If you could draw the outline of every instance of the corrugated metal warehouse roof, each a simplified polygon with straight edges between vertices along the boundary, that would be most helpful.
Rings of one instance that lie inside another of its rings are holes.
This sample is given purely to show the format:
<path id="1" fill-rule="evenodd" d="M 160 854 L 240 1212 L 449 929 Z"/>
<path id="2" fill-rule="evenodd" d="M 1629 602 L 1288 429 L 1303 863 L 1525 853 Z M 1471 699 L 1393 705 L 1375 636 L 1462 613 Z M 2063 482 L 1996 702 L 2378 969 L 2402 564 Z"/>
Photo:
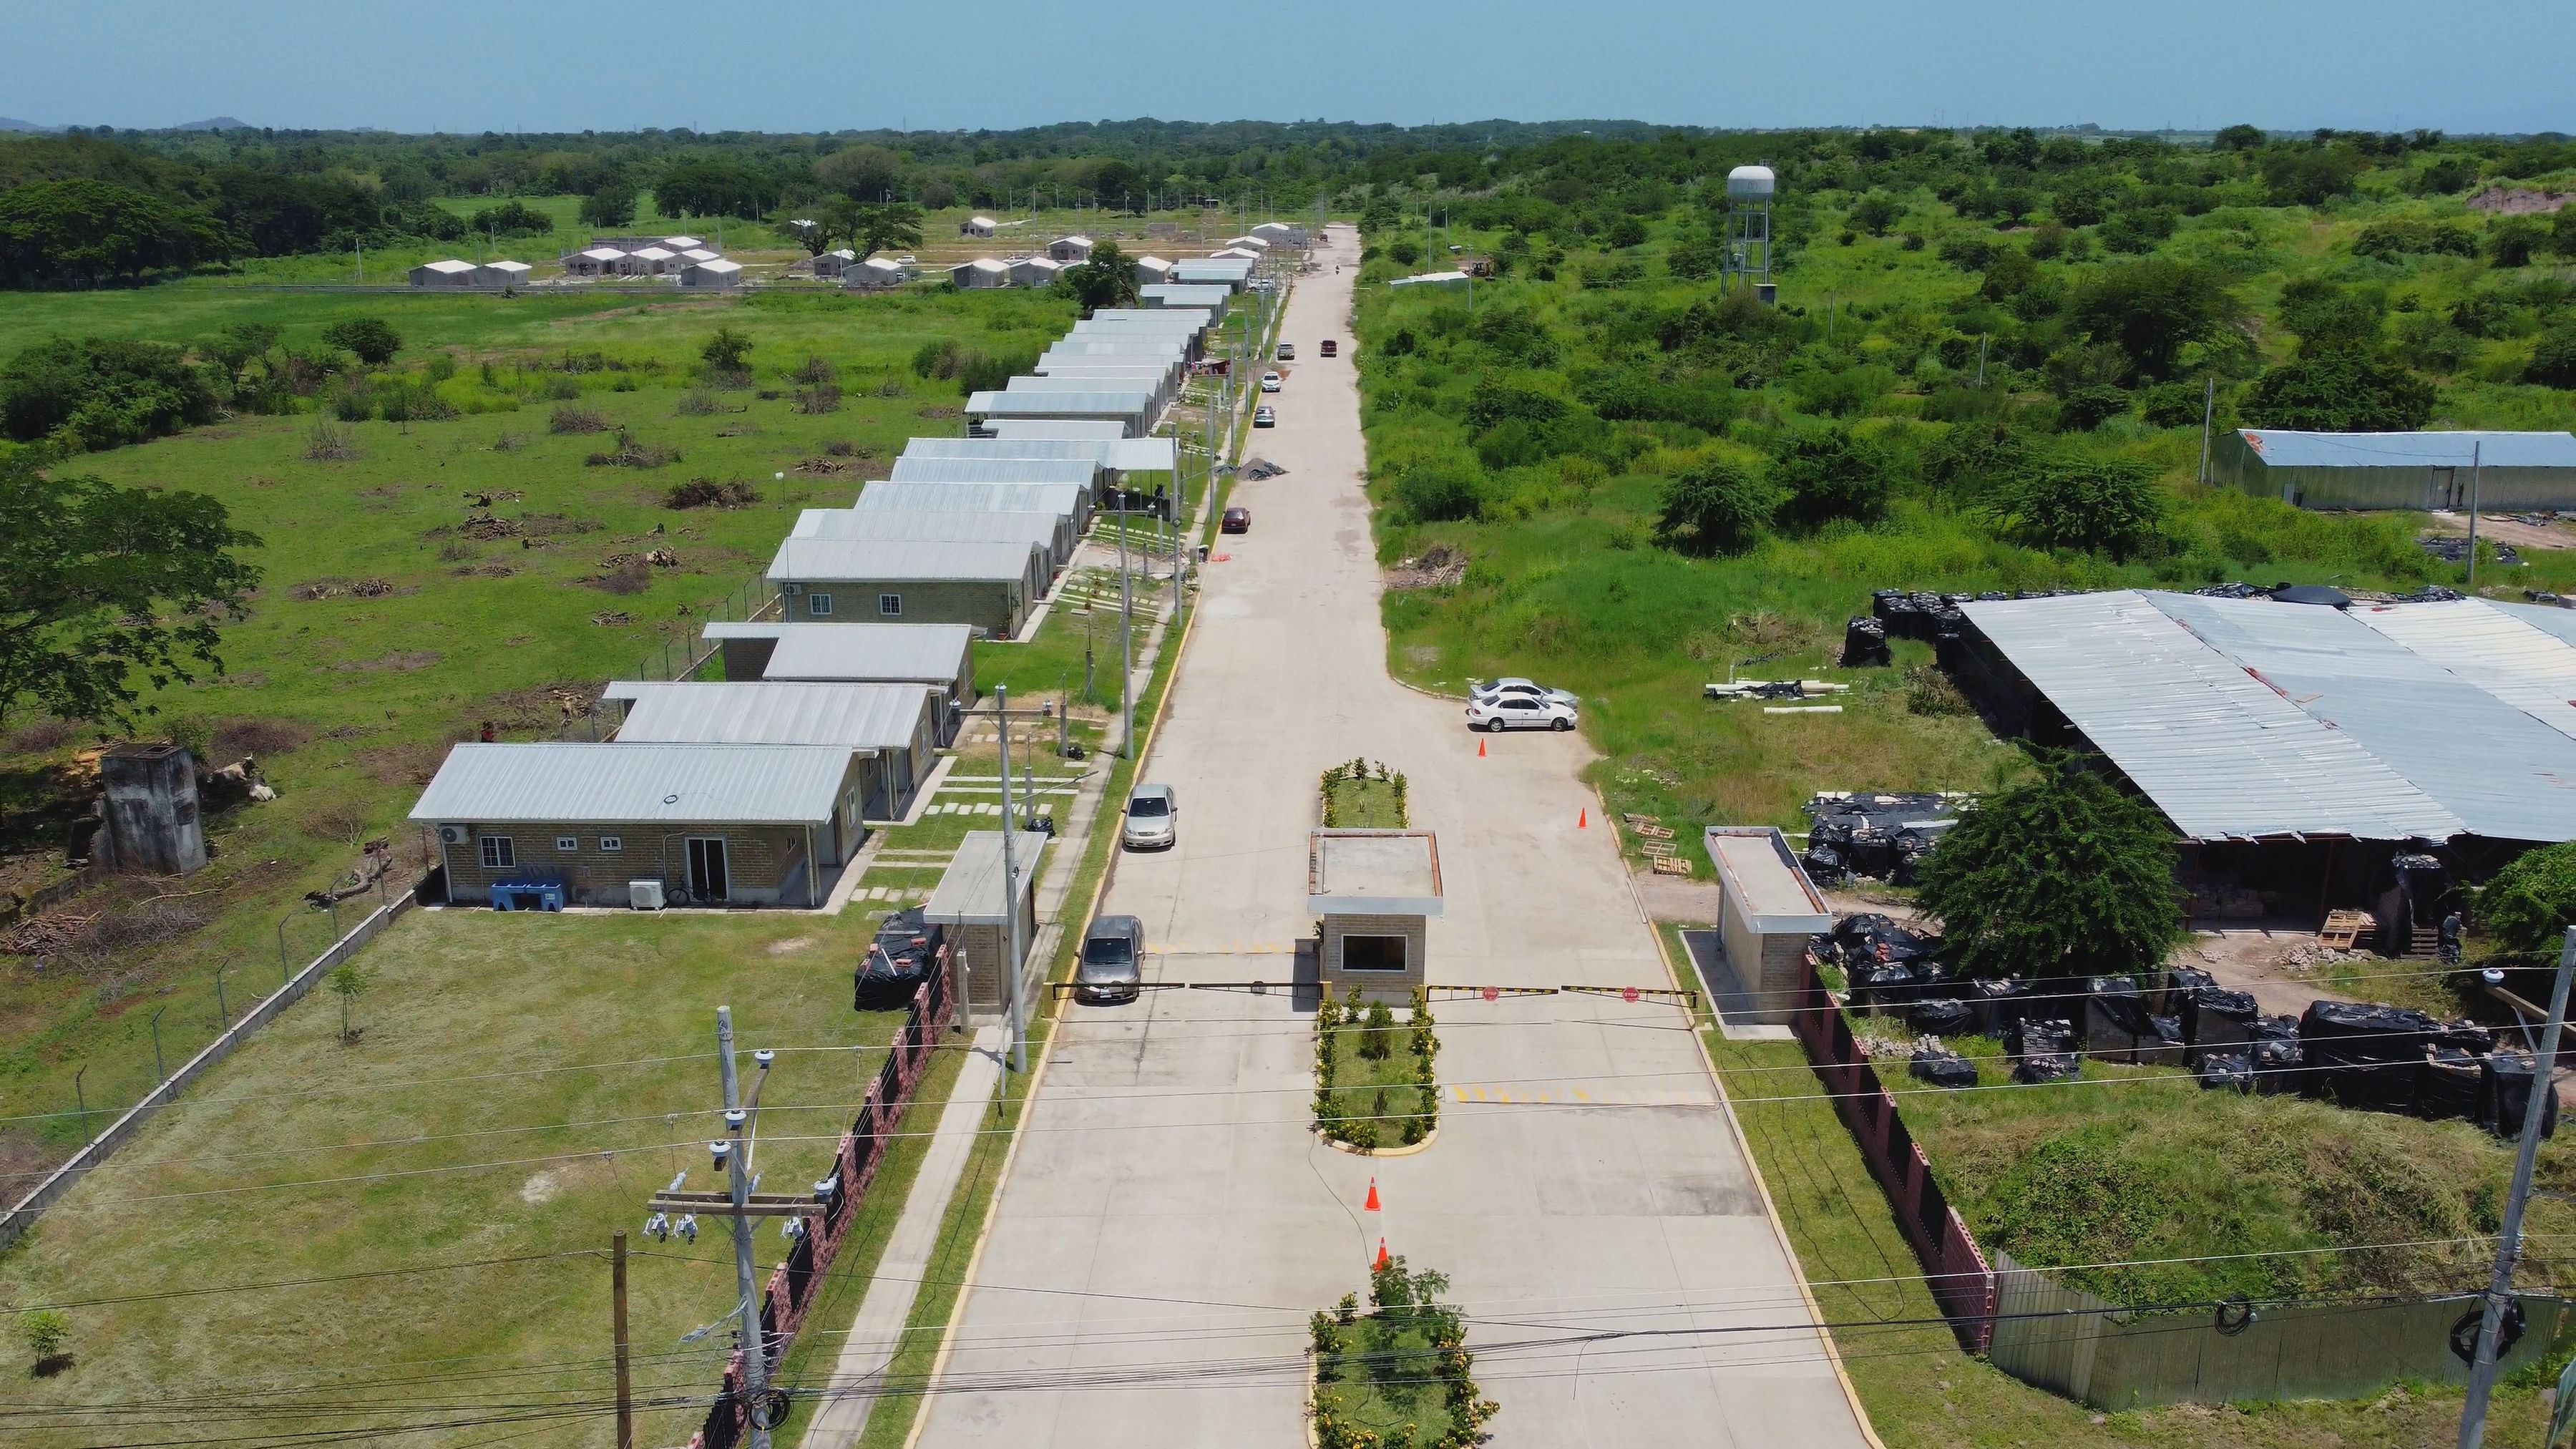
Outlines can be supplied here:
<path id="1" fill-rule="evenodd" d="M 941 457 L 914 457 L 908 453 L 894 463 L 890 482 L 1025 483 L 1054 483 L 1088 487 L 1095 481 L 1100 465 L 1096 457 L 1051 458 Z"/>
<path id="2" fill-rule="evenodd" d="M 2240 436 L 2264 463 L 2275 466 L 2317 466 L 2421 469 L 2430 466 L 2469 467 L 2474 450 L 2482 466 L 2503 468 L 2538 467 L 2576 468 L 2576 433 L 2561 431 L 2457 431 L 2338 433 L 2274 429 L 2239 429 Z"/>
<path id="3" fill-rule="evenodd" d="M 2378 839 L 2447 838 L 2466 829 L 2461 820 L 2348 737 L 2325 727 L 2160 611 L 2142 593 L 2125 591 L 2034 600 L 1973 602 L 1961 606 L 1970 621 L 2190 838 L 2209 840 L 2315 834 Z"/>
<path id="4" fill-rule="evenodd" d="M 850 763 L 849 749 L 819 746 L 525 742 L 457 744 L 408 817 L 419 823 L 539 822 L 808 824 L 829 821 Z"/>
<path id="5" fill-rule="evenodd" d="M 1074 438 L 1119 439 L 1125 437 L 1121 425 L 1115 422 L 1077 419 L 1029 419 L 1025 420 L 996 420 L 989 425 L 994 437 L 1000 439 Z"/>
<path id="6" fill-rule="evenodd" d="M 957 679 L 972 643 L 973 629 L 965 624 L 926 623 L 710 623 L 703 631 L 708 640 L 765 638 L 777 641 L 763 675 L 770 680 L 863 680 L 949 682 Z"/>
<path id="7" fill-rule="evenodd" d="M 963 510 L 904 510 L 882 509 L 803 509 L 791 535 L 797 538 L 840 539 L 871 539 L 889 542 L 1029 542 L 1048 548 L 1053 555 L 1068 527 L 1065 516 L 1057 513 Z"/>
<path id="8" fill-rule="evenodd" d="M 1133 439 L 1116 436 L 1116 423 L 1066 422 L 1001 424 L 1011 430 L 1006 436 L 987 438 L 914 438 L 908 443 L 902 459 L 1021 459 L 1088 458 L 1119 472 L 1172 471 L 1176 468 L 1177 440 L 1167 437 Z M 1084 429 L 1082 436 L 1027 436 L 1019 429 L 1047 426 Z"/>
<path id="9" fill-rule="evenodd" d="M 861 509 L 884 508 L 908 511 L 943 509 L 1014 512 L 1046 512 L 1068 517 L 1077 516 L 1089 491 L 1088 486 L 1064 483 L 960 482 L 908 483 L 886 481 L 869 483 L 852 506 Z"/>
<path id="10" fill-rule="evenodd" d="M 825 745 L 872 751 L 909 751 L 924 730 L 930 689 L 922 683 L 763 682 L 617 682 L 602 697 L 630 702 L 616 737 L 619 742 Z"/>
<path id="11" fill-rule="evenodd" d="M 2328 607 L 2121 590 L 2113 593 L 1963 605 L 1973 625 L 2188 835 L 2207 840 L 2305 835 L 2397 840 L 2467 833 L 2500 840 L 2553 841 L 2576 838 L 2576 621 L 2480 601 Z"/>
<path id="12" fill-rule="evenodd" d="M 847 539 L 789 538 L 782 542 L 767 572 L 768 578 L 799 581 L 858 580 L 874 582 L 1020 582 L 1032 572 L 1032 555 L 1045 551 L 1040 546 L 1003 542 L 917 542 L 897 543 Z"/>

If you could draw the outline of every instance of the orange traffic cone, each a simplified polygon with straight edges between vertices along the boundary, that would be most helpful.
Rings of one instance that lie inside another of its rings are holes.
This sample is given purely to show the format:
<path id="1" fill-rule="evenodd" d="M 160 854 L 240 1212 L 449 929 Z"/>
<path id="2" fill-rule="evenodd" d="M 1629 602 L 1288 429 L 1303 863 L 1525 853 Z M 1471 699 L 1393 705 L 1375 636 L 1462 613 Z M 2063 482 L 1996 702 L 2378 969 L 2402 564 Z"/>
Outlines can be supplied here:
<path id="1" fill-rule="evenodd" d="M 1369 1181 L 1364 1208 L 1366 1212 L 1378 1212 L 1382 1210 L 1376 1183 L 1373 1175 Z"/>
<path id="2" fill-rule="evenodd" d="M 1578 824 L 1578 829 L 1583 829 L 1588 828 L 1588 809 L 1579 809 Z"/>
<path id="3" fill-rule="evenodd" d="M 1372 1265 L 1373 1269 L 1383 1269 L 1389 1266 L 1390 1260 L 1385 1240 L 1382 1236 L 1377 1257 Z"/>
<path id="4" fill-rule="evenodd" d="M 1478 741 L 1478 758 L 1486 758 L 1486 743 L 1481 737 Z"/>

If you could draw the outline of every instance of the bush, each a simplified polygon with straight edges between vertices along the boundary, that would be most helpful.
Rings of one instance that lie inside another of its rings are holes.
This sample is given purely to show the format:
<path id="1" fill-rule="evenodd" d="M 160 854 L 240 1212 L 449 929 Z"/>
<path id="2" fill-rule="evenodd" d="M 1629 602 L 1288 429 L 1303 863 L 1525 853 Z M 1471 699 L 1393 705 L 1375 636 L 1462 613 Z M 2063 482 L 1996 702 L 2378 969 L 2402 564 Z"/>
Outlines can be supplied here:
<path id="1" fill-rule="evenodd" d="M 1890 481 L 1888 460 L 1877 447 L 1838 427 L 1787 439 L 1772 454 L 1767 481 L 1783 497 L 1776 515 L 1783 528 L 1810 530 L 1839 519 L 1873 523 L 1886 512 Z"/>
<path id="2" fill-rule="evenodd" d="M 668 488 L 664 498 L 664 506 L 678 511 L 702 507 L 734 508 L 756 503 L 760 496 L 749 483 L 740 479 L 720 481 L 710 478 L 697 478 Z"/>
<path id="3" fill-rule="evenodd" d="M 2008 423 L 2000 419 L 1956 423 L 1922 451 L 1924 481 L 1940 492 L 1967 499 L 1982 497 L 2005 482 L 2018 478 L 2035 461 L 2031 448 Z"/>
<path id="4" fill-rule="evenodd" d="M 2414 254 L 2447 255 L 2466 257 L 2477 256 L 2477 238 L 2465 229 L 2419 219 L 2392 219 L 2365 225 L 2352 244 L 2355 255 L 2388 259 Z"/>
<path id="5" fill-rule="evenodd" d="M 2550 234 L 2548 227 L 2535 218 L 2524 216 L 2504 216 L 2496 219 L 2490 226 L 2487 238 L 2487 250 L 2490 261 L 2500 268 L 2519 268 L 2529 266 L 2536 252 L 2549 244 Z"/>
<path id="6" fill-rule="evenodd" d="M 0 430 L 19 442 L 54 437 L 79 448 L 96 450 L 142 441 L 213 421 L 219 404 L 212 385 L 202 370 L 188 363 L 179 348 L 157 343 L 100 338 L 56 339 L 23 350 L 0 370 Z"/>
<path id="7" fill-rule="evenodd" d="M 913 355 L 910 366 L 915 376 L 925 380 L 954 378 L 961 364 L 962 349 L 953 339 L 940 339 L 923 343 Z"/>
<path id="8" fill-rule="evenodd" d="M 1741 554 L 1758 542 L 1763 524 L 1778 507 L 1778 498 L 1766 484 L 1744 470 L 1723 462 L 1712 462 L 1673 477 L 1664 488 L 1657 534 L 1659 542 L 1679 552 L 1707 556 Z"/>
<path id="9" fill-rule="evenodd" d="M 1013 377 L 1030 372 L 1036 365 L 1036 355 L 1030 352 L 997 357 L 980 351 L 969 350 L 961 355 L 956 375 L 962 390 L 967 393 L 1005 389 Z"/>
<path id="10" fill-rule="evenodd" d="M 2430 419 L 2436 398 L 2432 384 L 2403 367 L 2379 363 L 2358 352 L 2334 352 L 2300 359 L 2266 370 L 2250 389 L 2240 410 L 2246 426 L 2331 431 L 2405 431 L 2420 428 Z"/>
<path id="11" fill-rule="evenodd" d="M 398 353 L 402 344 L 400 336 L 385 322 L 377 318 L 353 318 L 334 323 L 324 328 L 321 335 L 325 342 L 350 352 L 363 364 L 371 367 L 384 365 Z"/>
<path id="12" fill-rule="evenodd" d="M 555 229 L 551 216 L 516 200 L 506 200 L 497 205 L 479 209 L 467 219 L 467 229 L 473 234 L 494 237 L 534 236 L 550 233 Z"/>
<path id="13" fill-rule="evenodd" d="M 1991 508 L 2005 520 L 2006 532 L 2018 541 L 2039 549 L 2088 551 L 2123 560 L 2144 551 L 2155 537 L 2164 512 L 2148 468 L 2125 461 L 2052 460 L 2020 471 L 1997 487 Z"/>
<path id="14" fill-rule="evenodd" d="M 2533 356 L 2524 373 L 2525 381 L 2565 389 L 2576 389 L 2576 319 L 2560 324 L 2542 335 L 2536 344 Z"/>
<path id="15" fill-rule="evenodd" d="M 2204 420 L 2204 386 L 2181 382 L 2159 384 L 2146 391 L 2143 398 L 2143 418 L 2150 426 L 2175 427 L 2198 425 Z"/>
<path id="16" fill-rule="evenodd" d="M 549 432 L 557 435 L 594 433 L 608 430 L 611 425 L 607 417 L 595 409 L 559 405 L 552 412 L 549 419 Z"/>
<path id="17" fill-rule="evenodd" d="M 2476 898 L 2479 923 L 2506 948 L 2523 957 L 2555 961 L 2565 928 L 2576 923 L 2576 842 L 2563 842 L 2527 852 L 2499 872 Z"/>
<path id="18" fill-rule="evenodd" d="M 2126 414 L 2131 402 L 2130 394 L 2118 387 L 2104 383 L 2077 388 L 2063 399 L 2058 409 L 2058 426 L 2063 431 L 2092 431 L 2108 420 Z"/>
<path id="19" fill-rule="evenodd" d="M 1439 468 L 1414 468 L 1401 475 L 1392 488 L 1395 504 L 1416 520 L 1427 522 L 1461 521 L 1476 518 L 1482 507 L 1481 490 L 1475 480 L 1461 473 Z"/>

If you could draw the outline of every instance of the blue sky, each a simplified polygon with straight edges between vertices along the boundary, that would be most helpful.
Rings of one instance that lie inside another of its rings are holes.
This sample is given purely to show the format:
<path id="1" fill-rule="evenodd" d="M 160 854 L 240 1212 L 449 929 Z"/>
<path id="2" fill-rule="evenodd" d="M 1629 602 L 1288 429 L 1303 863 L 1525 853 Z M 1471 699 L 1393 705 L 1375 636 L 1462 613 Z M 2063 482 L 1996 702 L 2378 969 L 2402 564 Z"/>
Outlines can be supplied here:
<path id="1" fill-rule="evenodd" d="M 2576 49 L 2576 5 L 2564 0 L 2167 0 L 2151 5 L 1983 0 L 1810 0 L 1806 5 L 1715 0 L 1449 0 L 1445 3 L 1118 4 L 985 0 L 931 5 L 613 1 L 596 5 L 388 0 L 10 0 L 0 6 L 0 114 L 48 124 L 170 125 L 222 114 L 265 125 L 443 130 L 974 128 L 1137 116 L 1419 122 L 1587 117 L 1723 126 L 2010 123 L 2205 128 L 2242 120 L 2263 126 L 2576 131 L 2564 63 Z"/>

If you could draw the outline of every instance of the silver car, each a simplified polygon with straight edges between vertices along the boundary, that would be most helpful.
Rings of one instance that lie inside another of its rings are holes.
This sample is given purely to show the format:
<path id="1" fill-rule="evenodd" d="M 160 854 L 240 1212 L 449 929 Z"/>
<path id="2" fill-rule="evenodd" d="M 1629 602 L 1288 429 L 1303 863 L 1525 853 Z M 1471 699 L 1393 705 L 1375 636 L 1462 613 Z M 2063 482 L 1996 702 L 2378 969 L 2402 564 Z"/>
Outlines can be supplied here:
<path id="1" fill-rule="evenodd" d="M 1086 934 L 1075 973 L 1074 986 L 1076 999 L 1087 1002 L 1135 1001 L 1141 994 L 1141 962 L 1143 939 L 1141 920 L 1128 914 L 1096 917 Z"/>
<path id="2" fill-rule="evenodd" d="M 1168 849 L 1176 843 L 1177 800 L 1173 790 L 1167 785 L 1147 783 L 1134 787 L 1127 804 L 1121 839 L 1124 846 L 1130 850 Z"/>

